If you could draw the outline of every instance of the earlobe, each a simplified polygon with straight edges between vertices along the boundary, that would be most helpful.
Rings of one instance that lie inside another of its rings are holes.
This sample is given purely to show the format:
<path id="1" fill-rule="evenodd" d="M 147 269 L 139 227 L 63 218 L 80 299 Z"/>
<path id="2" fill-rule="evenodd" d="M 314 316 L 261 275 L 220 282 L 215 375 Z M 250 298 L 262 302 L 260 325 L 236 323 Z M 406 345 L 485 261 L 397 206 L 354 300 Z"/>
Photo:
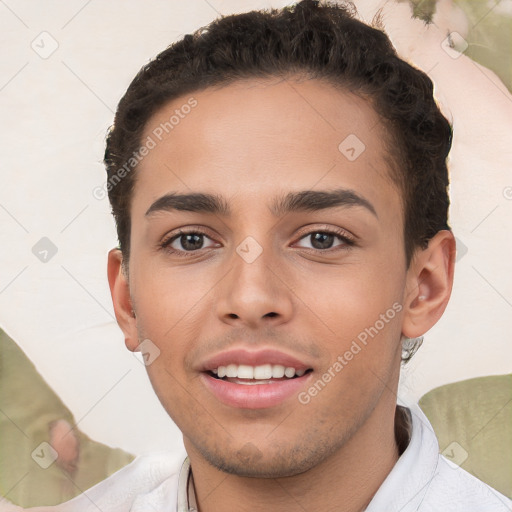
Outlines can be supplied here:
<path id="1" fill-rule="evenodd" d="M 125 344 L 129 350 L 135 351 L 138 345 L 138 341 L 136 320 L 130 295 L 130 291 L 128 279 L 123 270 L 123 259 L 121 251 L 117 248 L 109 251 L 108 256 L 108 279 L 116 318 L 119 326 L 123 332 L 125 337 Z"/>
<path id="2" fill-rule="evenodd" d="M 417 251 L 409 269 L 407 279 L 407 294 L 404 300 L 404 314 L 402 328 L 402 332 L 406 337 L 413 338 L 419 337 L 435 325 L 444 312 L 451 294 L 453 282 L 455 255 L 455 240 L 451 231 L 441 230 L 430 240 L 427 249 Z"/>

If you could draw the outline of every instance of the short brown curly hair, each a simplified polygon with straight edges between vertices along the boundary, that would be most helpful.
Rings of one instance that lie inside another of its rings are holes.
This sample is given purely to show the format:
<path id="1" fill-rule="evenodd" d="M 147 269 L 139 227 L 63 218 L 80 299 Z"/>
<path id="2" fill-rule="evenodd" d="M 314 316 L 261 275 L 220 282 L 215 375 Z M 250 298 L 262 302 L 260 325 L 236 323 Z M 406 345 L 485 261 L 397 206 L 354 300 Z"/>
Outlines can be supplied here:
<path id="1" fill-rule="evenodd" d="M 138 72 L 119 103 L 113 125 L 108 132 L 104 160 L 108 176 L 108 191 L 124 261 L 127 265 L 130 252 L 130 205 L 135 183 L 137 159 L 132 158 L 141 146 L 142 133 L 150 117 L 165 104 L 178 97 L 216 85 L 226 85 L 240 79 L 282 77 L 298 74 L 326 81 L 335 86 L 365 97 L 381 117 L 389 133 L 388 160 L 393 162 L 391 176 L 401 189 L 403 197 L 405 254 L 408 267 L 416 247 L 425 248 L 432 237 L 440 230 L 448 229 L 448 174 L 446 161 L 452 142 L 452 127 L 441 113 L 433 96 L 433 83 L 426 74 L 399 58 L 385 32 L 357 20 L 354 6 L 306 0 L 293 6 L 220 17 L 207 26 L 187 35 L 167 48 Z"/>

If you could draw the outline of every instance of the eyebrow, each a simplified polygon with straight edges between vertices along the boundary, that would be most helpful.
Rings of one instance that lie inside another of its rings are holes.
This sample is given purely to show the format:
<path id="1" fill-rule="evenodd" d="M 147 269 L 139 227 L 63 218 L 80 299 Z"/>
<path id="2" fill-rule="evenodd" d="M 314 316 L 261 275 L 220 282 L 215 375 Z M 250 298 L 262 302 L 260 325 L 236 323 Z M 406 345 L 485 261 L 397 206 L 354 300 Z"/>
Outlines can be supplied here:
<path id="1" fill-rule="evenodd" d="M 340 188 L 335 190 L 319 191 L 309 190 L 289 193 L 282 197 L 275 198 L 270 205 L 270 211 L 275 216 L 281 216 L 287 213 L 301 211 L 318 211 L 338 207 L 363 207 L 378 218 L 375 208 L 369 201 L 352 190 Z M 169 193 L 155 200 L 146 212 L 145 216 L 149 216 L 158 212 L 175 210 L 215 214 L 230 218 L 232 212 L 225 198 L 219 195 L 204 193 L 195 193 L 185 194 Z"/>

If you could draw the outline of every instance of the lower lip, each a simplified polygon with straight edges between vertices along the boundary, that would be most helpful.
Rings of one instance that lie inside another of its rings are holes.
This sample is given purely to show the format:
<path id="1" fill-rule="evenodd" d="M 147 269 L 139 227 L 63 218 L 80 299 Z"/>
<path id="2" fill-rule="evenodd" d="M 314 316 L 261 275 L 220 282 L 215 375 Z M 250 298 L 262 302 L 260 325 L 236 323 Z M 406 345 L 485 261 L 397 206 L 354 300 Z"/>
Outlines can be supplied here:
<path id="1" fill-rule="evenodd" d="M 287 380 L 277 380 L 268 384 L 257 384 L 247 385 L 234 383 L 215 378 L 206 373 L 202 373 L 201 378 L 206 387 L 211 391 L 220 402 L 232 407 L 247 409 L 258 409 L 267 408 L 279 405 L 289 398 L 298 394 L 301 389 L 305 386 L 306 382 L 310 377 L 311 373 L 307 373 L 302 376 Z"/>

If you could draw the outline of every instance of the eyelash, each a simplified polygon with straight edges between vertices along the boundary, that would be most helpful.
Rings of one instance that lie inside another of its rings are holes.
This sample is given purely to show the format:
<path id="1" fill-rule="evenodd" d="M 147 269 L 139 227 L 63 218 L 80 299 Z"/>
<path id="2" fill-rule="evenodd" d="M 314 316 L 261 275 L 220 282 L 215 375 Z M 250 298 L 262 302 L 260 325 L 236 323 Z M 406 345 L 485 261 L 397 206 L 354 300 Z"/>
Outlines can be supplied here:
<path id="1" fill-rule="evenodd" d="M 344 244 L 337 246 L 325 249 L 304 248 L 317 253 L 326 253 L 339 250 L 347 250 L 356 245 L 355 240 L 351 235 L 344 230 L 332 228 L 328 229 L 315 229 L 301 235 L 297 240 L 297 242 L 314 234 L 320 233 L 322 234 L 333 235 L 340 239 Z M 203 248 L 191 251 L 187 251 L 177 250 L 169 247 L 171 244 L 182 235 L 187 235 L 194 234 L 203 236 L 210 238 L 207 233 L 198 229 L 192 229 L 188 230 L 184 229 L 170 235 L 159 244 L 159 249 L 163 250 L 179 257 L 190 257 L 201 251 Z"/>

